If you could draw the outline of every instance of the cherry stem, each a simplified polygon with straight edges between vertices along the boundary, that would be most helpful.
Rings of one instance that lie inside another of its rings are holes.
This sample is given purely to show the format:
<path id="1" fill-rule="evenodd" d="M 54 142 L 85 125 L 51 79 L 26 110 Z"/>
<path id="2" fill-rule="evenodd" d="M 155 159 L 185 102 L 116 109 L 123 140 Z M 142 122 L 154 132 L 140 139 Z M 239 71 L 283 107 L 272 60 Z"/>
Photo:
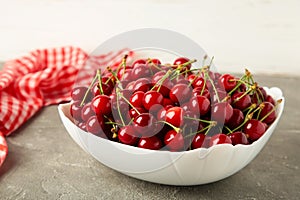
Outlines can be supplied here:
<path id="1" fill-rule="evenodd" d="M 157 123 L 162 123 L 166 124 L 170 126 L 178 133 L 179 133 L 181 129 L 178 127 L 177 127 L 170 123 L 166 121 L 157 121 Z"/>
<path id="2" fill-rule="evenodd" d="M 169 77 L 171 72 L 172 72 L 171 68 L 170 70 L 168 70 L 164 76 L 149 90 L 152 91 L 156 86 L 157 88 L 158 83 L 159 85 L 159 86 L 157 90 L 155 91 L 159 92 L 164 81 Z"/>
<path id="3" fill-rule="evenodd" d="M 159 66 L 152 62 L 154 61 L 150 58 L 148 58 L 147 61 L 149 63 L 157 69 L 161 71 L 162 70 Z"/>
<path id="4" fill-rule="evenodd" d="M 185 119 L 194 120 L 206 123 L 210 124 L 215 123 L 216 123 L 216 121 L 212 121 L 204 120 L 199 118 L 195 118 L 184 116 Z"/>
<path id="5" fill-rule="evenodd" d="M 247 122 L 251 119 L 252 119 L 253 115 L 253 113 L 249 113 L 251 114 L 246 115 L 244 122 L 234 129 L 233 129 L 231 133 L 230 131 L 230 134 L 237 131 L 238 130 L 243 127 L 246 123 Z"/>
<path id="6" fill-rule="evenodd" d="M 116 80 L 118 83 L 122 82 L 118 79 L 118 78 L 116 74 L 112 69 L 112 68 L 108 66 L 107 68 L 108 72 L 110 72 Z M 122 84 L 118 84 L 120 85 L 121 89 L 123 89 L 122 86 Z"/>
<path id="7" fill-rule="evenodd" d="M 140 115 L 141 113 L 129 102 L 131 101 L 129 101 L 124 97 L 125 96 L 120 93 L 122 99 L 123 98 L 126 102 L 127 103 Z"/>
<path id="8" fill-rule="evenodd" d="M 233 101 L 233 105 L 235 103 L 247 95 L 247 94 L 256 89 L 257 86 L 255 84 L 251 87 L 239 97 Z"/>
<path id="9" fill-rule="evenodd" d="M 276 105 L 272 108 L 274 109 L 270 109 L 272 110 L 270 111 L 260 120 L 261 122 L 265 120 L 271 113 L 275 111 L 278 106 L 282 101 L 282 99 L 278 99 L 280 100 L 277 100 Z"/>
<path id="10" fill-rule="evenodd" d="M 210 69 L 208 68 L 207 67 L 205 71 L 204 71 L 206 79 L 207 77 L 210 82 L 216 95 L 218 103 L 219 101 L 220 103 L 220 100 L 217 90 L 213 81 L 208 74 L 208 73 L 207 69 Z"/>
<path id="11" fill-rule="evenodd" d="M 101 69 L 98 69 L 97 72 L 98 79 L 99 85 L 100 94 L 104 94 L 102 84 L 102 80 Z"/>
<path id="12" fill-rule="evenodd" d="M 95 82 L 97 78 L 97 75 L 95 75 L 95 76 L 88 88 L 87 91 L 86 91 L 82 101 L 81 102 L 80 107 L 83 106 L 88 94 L 90 91 L 92 86 Z"/>
<path id="13" fill-rule="evenodd" d="M 186 138 L 192 136 L 196 135 L 195 134 L 201 133 L 205 131 L 207 132 L 204 133 L 206 134 L 204 134 L 205 136 L 211 128 L 215 126 L 214 124 L 211 124 L 209 125 L 204 128 L 200 130 L 189 134 L 184 137 Z M 207 131 L 206 130 L 209 130 Z"/>
<path id="14" fill-rule="evenodd" d="M 246 75 L 242 76 L 238 81 L 237 79 L 238 82 L 234 88 L 229 92 L 228 91 L 228 95 L 230 95 L 240 87 L 240 85 L 244 82 L 240 81 L 243 80 L 244 76 L 245 77 L 247 76 Z"/>
<path id="15" fill-rule="evenodd" d="M 119 116 L 121 120 L 123 126 L 125 126 L 124 120 L 121 113 L 119 103 L 119 95 L 120 93 L 119 88 L 116 88 L 117 100 L 117 108 Z"/>

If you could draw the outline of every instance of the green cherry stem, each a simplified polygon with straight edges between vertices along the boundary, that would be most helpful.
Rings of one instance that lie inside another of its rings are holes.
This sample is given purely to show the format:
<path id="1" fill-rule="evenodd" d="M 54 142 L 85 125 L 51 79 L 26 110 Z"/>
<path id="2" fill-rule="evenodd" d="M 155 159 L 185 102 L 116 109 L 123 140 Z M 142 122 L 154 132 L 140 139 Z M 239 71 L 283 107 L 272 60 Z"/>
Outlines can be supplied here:
<path id="1" fill-rule="evenodd" d="M 100 94 L 104 94 L 102 84 L 102 80 L 101 69 L 98 69 L 97 72 L 97 74 L 99 85 Z"/>
<path id="2" fill-rule="evenodd" d="M 86 99 L 89 92 L 90 92 L 91 88 L 95 82 L 97 78 L 97 76 L 96 74 L 92 81 L 87 90 L 85 93 L 85 94 L 82 101 L 81 100 L 80 107 L 84 105 Z"/>
<path id="3" fill-rule="evenodd" d="M 280 100 L 277 100 L 276 104 L 271 111 L 270 111 L 260 120 L 261 122 L 265 120 L 273 111 L 275 111 L 278 106 L 282 101 L 282 99 L 278 99 Z"/>
<path id="4" fill-rule="evenodd" d="M 252 119 L 253 115 L 253 113 L 249 113 L 251 114 L 246 115 L 244 122 L 234 129 L 233 129 L 231 133 L 235 132 L 241 128 L 251 119 Z"/>
<path id="5" fill-rule="evenodd" d="M 194 120 L 199 121 L 204 123 L 213 124 L 211 123 L 216 123 L 216 121 L 212 121 L 204 120 L 199 118 L 195 118 L 184 116 L 185 119 Z"/>
<path id="6" fill-rule="evenodd" d="M 129 101 L 121 94 L 120 93 L 121 98 L 123 98 L 126 102 L 127 103 L 140 115 L 141 113 L 129 102 L 131 101 Z"/>
<path id="7" fill-rule="evenodd" d="M 117 100 L 117 108 L 119 116 L 121 120 L 123 126 L 125 126 L 125 124 L 124 120 L 122 116 L 122 114 L 120 110 L 119 101 L 119 95 L 120 93 L 119 88 L 116 88 Z"/>
<path id="8" fill-rule="evenodd" d="M 174 129 L 177 133 L 179 133 L 181 129 L 178 127 L 177 127 L 170 123 L 166 121 L 158 121 L 155 123 L 163 123 L 168 125 Z"/>

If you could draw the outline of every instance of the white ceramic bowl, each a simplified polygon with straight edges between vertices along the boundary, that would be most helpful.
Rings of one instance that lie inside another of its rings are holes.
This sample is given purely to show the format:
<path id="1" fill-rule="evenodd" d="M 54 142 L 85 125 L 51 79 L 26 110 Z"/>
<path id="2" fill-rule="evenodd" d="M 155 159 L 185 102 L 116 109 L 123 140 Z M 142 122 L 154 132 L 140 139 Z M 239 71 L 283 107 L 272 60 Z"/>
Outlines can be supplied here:
<path id="1" fill-rule="evenodd" d="M 203 148 L 182 152 L 156 151 L 139 148 L 130 146 L 115 142 L 95 136 L 80 129 L 72 122 L 72 118 L 69 111 L 70 103 L 59 105 L 58 110 L 63 123 L 70 135 L 79 146 L 103 164 L 126 175 L 151 182 L 172 185 L 195 185 L 204 184 L 217 181 L 223 179 L 232 175 L 240 170 L 253 160 L 265 145 L 271 136 L 277 125 L 282 114 L 284 106 L 284 99 L 282 92 L 279 88 L 265 88 L 268 94 L 270 94 L 275 100 L 282 99 L 282 103 L 277 108 L 277 118 L 261 138 L 250 145 L 240 145 L 222 144 L 213 146 L 207 149 Z"/>

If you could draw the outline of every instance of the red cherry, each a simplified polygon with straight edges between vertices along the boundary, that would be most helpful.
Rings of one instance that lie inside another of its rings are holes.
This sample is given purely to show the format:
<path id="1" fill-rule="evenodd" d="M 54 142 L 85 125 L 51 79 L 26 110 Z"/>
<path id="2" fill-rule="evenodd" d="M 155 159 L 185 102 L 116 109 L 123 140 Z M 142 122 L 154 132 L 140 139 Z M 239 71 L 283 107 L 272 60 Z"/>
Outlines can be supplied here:
<path id="1" fill-rule="evenodd" d="M 208 90 L 209 89 L 204 89 L 202 93 L 202 89 L 198 87 L 197 87 L 195 88 L 194 88 L 192 92 L 193 94 L 193 96 L 195 96 L 199 95 L 207 97 L 207 99 L 211 100 L 210 99 L 210 94 Z"/>
<path id="2" fill-rule="evenodd" d="M 154 87 L 153 86 L 153 90 L 158 91 L 165 97 L 168 97 L 169 95 L 170 90 L 173 86 L 173 85 L 172 81 L 168 78 L 166 78 L 164 77 L 166 73 L 165 71 L 160 71 L 153 75 L 151 82 Z M 161 79 L 166 79 L 162 81 L 161 80 Z"/>
<path id="3" fill-rule="evenodd" d="M 138 65 L 142 64 L 146 64 L 146 60 L 144 59 L 139 59 L 135 61 L 132 65 L 133 68 L 137 66 Z"/>
<path id="4" fill-rule="evenodd" d="M 258 139 L 264 134 L 266 130 L 266 126 L 261 121 L 254 119 L 250 119 L 244 126 L 243 131 L 251 141 L 254 141 Z"/>
<path id="5" fill-rule="evenodd" d="M 146 92 L 143 98 L 143 101 L 142 101 L 144 108 L 146 108 L 148 110 L 156 111 L 162 107 L 156 105 L 162 105 L 164 98 L 162 94 L 156 91 L 149 91 L 147 92 Z"/>
<path id="6" fill-rule="evenodd" d="M 188 58 L 180 57 L 176 59 L 173 63 L 173 65 L 181 65 L 190 61 Z M 188 70 L 189 69 L 191 68 L 191 64 L 189 64 L 185 66 Z"/>
<path id="7" fill-rule="evenodd" d="M 200 77 L 198 77 L 193 81 L 192 86 L 195 88 L 200 88 L 202 91 L 203 86 L 205 89 L 206 86 L 204 78 Z"/>
<path id="8" fill-rule="evenodd" d="M 72 89 L 71 94 L 71 98 L 72 96 L 73 101 L 82 101 L 88 89 L 89 88 L 82 86 L 78 86 L 80 87 L 74 87 L 76 88 Z M 91 92 L 88 92 L 85 102 L 87 102 L 91 100 L 93 96 Z"/>
<path id="9" fill-rule="evenodd" d="M 222 133 L 218 133 L 220 134 L 217 134 L 211 137 L 209 144 L 209 146 L 211 146 L 219 144 L 232 144 L 232 142 L 229 136 L 226 135 Z"/>
<path id="10" fill-rule="evenodd" d="M 213 105 L 211 115 L 213 120 L 215 120 L 219 122 L 227 124 L 232 116 L 233 114 L 233 109 L 231 105 L 227 102 L 221 102 Z"/>
<path id="11" fill-rule="evenodd" d="M 162 145 L 162 144 L 161 140 L 157 137 L 155 136 L 151 136 L 153 137 L 141 138 L 138 143 L 138 147 L 146 149 L 157 150 L 161 149 Z"/>
<path id="12" fill-rule="evenodd" d="M 260 113 L 259 118 L 260 119 L 264 118 L 267 114 L 268 116 L 261 122 L 267 123 L 265 124 L 270 124 L 275 121 L 276 117 L 276 113 L 274 107 L 274 105 L 272 103 L 268 102 L 263 102 L 264 104 L 264 106 Z"/>
<path id="13" fill-rule="evenodd" d="M 145 93 L 142 91 L 138 91 L 134 93 L 130 98 L 130 102 L 132 106 L 137 107 L 142 107 L 143 105 L 143 100 Z"/>
<path id="14" fill-rule="evenodd" d="M 178 134 L 175 130 L 171 130 L 167 132 L 164 138 L 164 142 L 167 148 L 172 151 L 180 151 L 184 150 L 184 142 L 185 144 L 184 138 L 182 134 L 183 133 L 178 132 Z"/>
<path id="15" fill-rule="evenodd" d="M 70 113 L 73 118 L 78 121 L 82 121 L 81 114 L 81 113 L 83 106 L 80 106 L 81 102 L 79 101 L 75 101 L 71 104 L 70 109 Z"/>
<path id="16" fill-rule="evenodd" d="M 130 69 L 125 69 L 125 71 L 123 73 L 122 77 L 120 79 L 125 82 L 126 80 L 126 82 L 130 82 L 134 80 L 135 80 L 132 76 L 131 77 L 132 73 L 133 70 L 129 68 Z"/>
<path id="17" fill-rule="evenodd" d="M 233 132 L 235 133 L 231 133 L 229 136 L 231 140 L 233 145 L 242 144 L 249 144 L 249 142 L 246 136 L 243 132 Z"/>
<path id="18" fill-rule="evenodd" d="M 196 134 L 192 141 L 191 145 L 192 149 L 195 149 L 204 147 L 204 141 L 206 137 L 204 134 L 199 133 L 197 134 Z"/>
<path id="19" fill-rule="evenodd" d="M 236 92 L 232 95 L 231 99 L 232 101 L 232 106 L 235 108 L 242 110 L 246 109 L 247 108 L 251 105 L 251 99 L 250 95 L 244 95 L 244 93 L 242 92 Z M 241 98 L 240 98 L 243 94 L 244 96 Z"/>
<path id="20" fill-rule="evenodd" d="M 198 95 L 199 96 L 193 97 L 192 97 L 189 103 L 189 107 L 192 112 L 195 112 L 200 114 L 200 116 L 203 116 L 207 114 L 210 109 L 210 102 L 206 97 Z"/>
<path id="21" fill-rule="evenodd" d="M 151 63 L 156 65 L 160 65 L 161 63 L 161 61 L 160 60 L 156 58 L 152 58 L 149 62 L 148 60 L 147 63 Z"/>
<path id="22" fill-rule="evenodd" d="M 164 106 L 164 107 L 168 105 L 173 106 L 174 104 L 174 103 L 171 99 L 167 98 L 164 98 L 162 105 Z"/>
<path id="23" fill-rule="evenodd" d="M 236 78 L 233 76 L 229 74 L 223 74 L 223 75 L 219 77 L 218 81 L 219 85 L 223 87 L 227 92 L 231 90 L 235 87 L 237 83 L 236 82 Z"/>
<path id="24" fill-rule="evenodd" d="M 140 114 L 138 113 L 146 113 L 147 112 L 144 108 L 140 107 L 135 107 L 135 109 L 131 108 L 129 111 L 129 116 L 131 119 L 136 117 Z"/>
<path id="25" fill-rule="evenodd" d="M 98 136 L 103 136 L 104 134 L 103 130 L 104 124 L 104 120 L 102 116 L 93 116 L 91 117 L 90 117 L 88 121 L 86 123 L 86 130 L 91 133 Z"/>
<path id="26" fill-rule="evenodd" d="M 228 122 L 227 125 L 229 128 L 233 129 L 237 127 L 241 124 L 243 123 L 244 119 L 244 115 L 242 111 L 238 109 L 233 109 L 233 113 L 232 116 Z"/>
<path id="27" fill-rule="evenodd" d="M 141 114 L 134 118 L 133 122 L 135 130 L 143 136 L 141 137 L 147 137 L 155 135 L 157 130 L 156 131 L 157 127 L 156 123 L 158 121 L 154 118 L 152 114 L 148 113 L 141 113 Z"/>
<path id="28" fill-rule="evenodd" d="M 274 105 L 275 105 L 275 100 L 269 95 L 268 94 L 265 101 L 269 102 Z"/>
<path id="29" fill-rule="evenodd" d="M 84 131 L 86 131 L 86 123 L 84 122 L 80 122 L 77 126 Z"/>
<path id="30" fill-rule="evenodd" d="M 152 72 L 151 71 L 146 65 L 140 64 L 141 65 L 136 65 L 133 69 L 131 73 L 131 80 L 136 80 L 140 78 L 147 77 L 151 76 Z"/>
<path id="31" fill-rule="evenodd" d="M 167 122 L 177 127 L 179 127 L 183 125 L 183 109 L 180 107 L 171 107 L 173 108 L 169 108 L 166 113 L 166 122 Z"/>
<path id="32" fill-rule="evenodd" d="M 137 144 L 138 140 L 138 137 L 135 136 L 135 130 L 133 126 L 125 126 L 121 128 L 120 128 L 118 132 L 118 139 L 124 144 L 130 145 L 134 145 Z"/>
<path id="33" fill-rule="evenodd" d="M 110 95 L 112 91 L 112 89 L 110 85 L 108 84 L 102 83 L 102 86 L 103 94 L 108 95 Z M 92 92 L 94 96 L 100 95 L 101 94 L 100 91 L 100 87 L 98 83 L 95 83 L 92 89 Z"/>
<path id="34" fill-rule="evenodd" d="M 157 120 L 160 121 L 165 121 L 166 114 L 168 109 L 172 107 L 171 105 L 168 105 L 160 109 L 157 113 Z"/>
<path id="35" fill-rule="evenodd" d="M 130 66 L 125 66 L 125 68 L 123 67 L 118 70 L 117 75 L 118 79 L 121 80 L 122 80 L 123 75 L 125 74 L 127 69 L 130 69 L 131 71 L 132 67 Z"/>
<path id="36" fill-rule="evenodd" d="M 170 91 L 169 96 L 172 101 L 180 104 L 186 102 L 191 98 L 192 94 L 192 88 L 189 86 L 185 84 L 176 84 Z"/>
<path id="37" fill-rule="evenodd" d="M 94 111 L 97 115 L 109 115 L 111 112 L 111 101 L 109 96 L 105 95 L 99 95 L 95 97 L 94 97 L 91 103 L 91 105 Z"/>
<path id="38" fill-rule="evenodd" d="M 91 106 L 91 102 L 90 102 L 86 104 L 85 104 L 82 109 L 81 112 L 81 117 L 83 121 L 87 121 L 91 116 L 95 115 L 95 113 L 92 107 Z"/>
<path id="39" fill-rule="evenodd" d="M 150 84 L 151 86 L 150 80 L 147 78 L 141 78 L 136 80 L 134 85 L 133 88 L 134 91 L 140 91 L 147 92 L 150 88 Z"/>

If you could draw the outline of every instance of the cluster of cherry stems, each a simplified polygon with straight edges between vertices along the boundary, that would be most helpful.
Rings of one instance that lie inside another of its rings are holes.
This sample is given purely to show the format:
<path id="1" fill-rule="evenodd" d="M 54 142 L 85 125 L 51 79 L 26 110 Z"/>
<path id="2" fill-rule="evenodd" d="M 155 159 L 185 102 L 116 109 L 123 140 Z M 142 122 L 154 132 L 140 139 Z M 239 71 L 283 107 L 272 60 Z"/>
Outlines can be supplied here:
<path id="1" fill-rule="evenodd" d="M 183 151 L 200 148 L 207 148 L 214 145 L 228 143 L 233 145 L 240 144 L 250 144 L 260 138 L 276 118 L 276 107 L 282 100 L 276 101 L 260 86 L 254 81 L 251 73 L 247 69 L 241 79 L 229 74 L 221 74 L 210 70 L 210 65 L 199 68 L 192 68 L 192 64 L 197 62 L 183 57 L 177 58 L 173 64 L 163 64 L 157 59 L 138 59 L 129 66 L 126 61 L 128 57 L 125 55 L 120 65 L 113 69 L 109 67 L 102 71 L 98 70 L 89 87 L 81 86 L 73 88 L 71 95 L 73 99 L 70 111 L 76 125 L 83 130 L 103 138 L 129 145 L 155 150 Z"/>

